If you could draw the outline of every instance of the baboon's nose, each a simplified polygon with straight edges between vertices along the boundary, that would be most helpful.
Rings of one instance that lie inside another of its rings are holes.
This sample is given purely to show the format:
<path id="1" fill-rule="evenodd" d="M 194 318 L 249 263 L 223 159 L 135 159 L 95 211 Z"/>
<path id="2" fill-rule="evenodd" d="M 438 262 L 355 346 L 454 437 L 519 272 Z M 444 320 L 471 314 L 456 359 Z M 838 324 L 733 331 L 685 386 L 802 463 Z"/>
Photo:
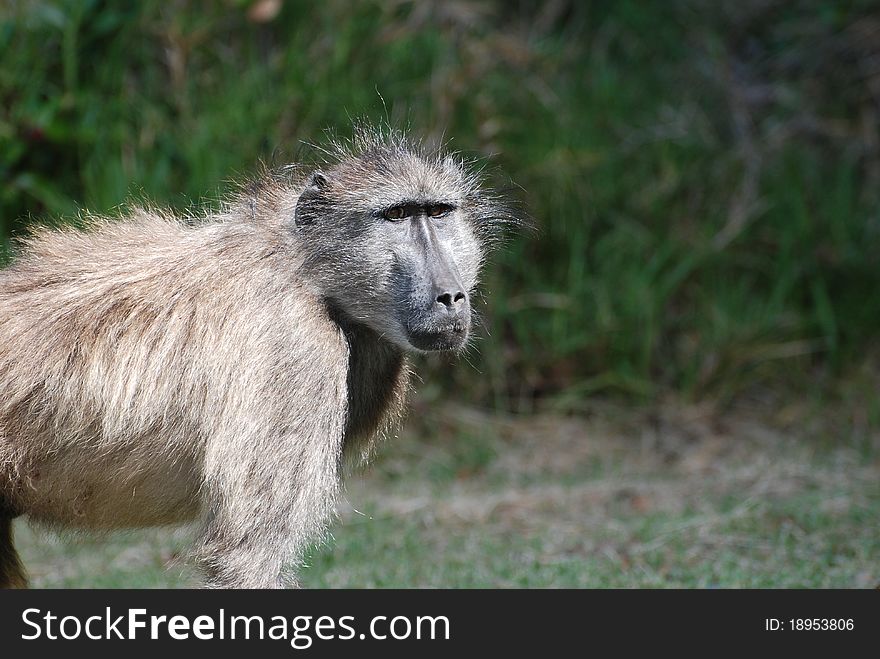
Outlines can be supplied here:
<path id="1" fill-rule="evenodd" d="M 443 292 L 436 297 L 436 302 L 445 307 L 451 312 L 456 312 L 462 308 L 466 302 L 467 297 L 466 294 L 460 291 L 453 292 Z"/>

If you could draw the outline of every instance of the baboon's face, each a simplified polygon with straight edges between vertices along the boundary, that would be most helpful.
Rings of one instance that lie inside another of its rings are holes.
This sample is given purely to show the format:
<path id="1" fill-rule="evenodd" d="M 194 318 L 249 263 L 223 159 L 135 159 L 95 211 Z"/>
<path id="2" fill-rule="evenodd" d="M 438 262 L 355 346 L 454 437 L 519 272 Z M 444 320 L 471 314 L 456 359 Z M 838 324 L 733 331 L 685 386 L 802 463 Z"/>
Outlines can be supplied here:
<path id="1" fill-rule="evenodd" d="M 306 256 L 305 267 L 324 295 L 352 319 L 363 323 L 404 349 L 420 351 L 458 350 L 466 344 L 471 324 L 471 296 L 477 281 L 482 252 L 472 224 L 471 207 L 477 192 L 454 160 L 426 160 L 408 151 L 387 149 L 346 160 L 329 170 L 312 174 L 296 205 L 296 224 Z"/>

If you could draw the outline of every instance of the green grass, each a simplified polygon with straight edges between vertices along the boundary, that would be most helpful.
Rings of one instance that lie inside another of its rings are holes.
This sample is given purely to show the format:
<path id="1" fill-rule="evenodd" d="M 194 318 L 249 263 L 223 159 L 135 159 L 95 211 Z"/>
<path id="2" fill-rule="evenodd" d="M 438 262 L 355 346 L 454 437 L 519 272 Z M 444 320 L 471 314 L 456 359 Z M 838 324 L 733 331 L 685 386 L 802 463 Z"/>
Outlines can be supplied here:
<path id="1" fill-rule="evenodd" d="M 488 337 L 471 357 L 485 377 L 454 371 L 445 388 L 502 409 L 528 411 L 549 401 L 577 411 L 586 395 L 600 393 L 645 401 L 673 390 L 691 399 L 730 399 L 766 386 L 829 396 L 867 360 L 877 365 L 876 327 L 880 326 L 878 208 L 880 157 L 871 146 L 873 101 L 868 71 L 873 51 L 857 38 L 877 15 L 872 2 L 759 3 L 736 8 L 690 0 L 670 2 L 455 3 L 455 11 L 418 3 L 286 2 L 279 16 L 260 24 L 248 18 L 251 3 L 115 3 L 38 1 L 0 8 L 0 180 L 0 249 L 29 223 L 60 215 L 71 218 L 79 207 L 110 213 L 131 196 L 177 207 L 212 203 L 229 189 L 229 180 L 252 172 L 259 157 L 278 164 L 310 153 L 301 141 L 321 141 L 325 127 L 347 134 L 352 116 L 411 126 L 417 134 L 451 139 L 451 146 L 485 159 L 514 181 L 539 230 L 516 238 L 494 258 L 486 279 Z"/>
<path id="2" fill-rule="evenodd" d="M 592 421 L 546 416 L 501 421 L 470 411 L 454 415 L 451 408 L 425 413 L 422 421 L 389 446 L 374 469 L 351 482 L 330 539 L 311 552 L 301 578 L 306 587 L 702 587 L 872 587 L 880 583 L 880 543 L 874 523 L 880 513 L 880 467 L 875 436 L 870 453 L 837 439 L 831 443 L 781 430 L 748 415 L 722 416 L 687 407 L 667 412 L 659 420 L 640 417 L 614 421 L 618 414 L 596 416 Z M 22 523 L 17 530 L 21 552 L 37 587 L 164 587 L 197 584 L 180 559 L 186 532 L 147 531 L 99 540 L 58 541 L 48 534 L 35 534 Z M 480 434 L 483 448 L 477 455 L 472 451 L 474 433 Z M 445 426 L 447 430 L 431 436 L 425 429 Z"/>

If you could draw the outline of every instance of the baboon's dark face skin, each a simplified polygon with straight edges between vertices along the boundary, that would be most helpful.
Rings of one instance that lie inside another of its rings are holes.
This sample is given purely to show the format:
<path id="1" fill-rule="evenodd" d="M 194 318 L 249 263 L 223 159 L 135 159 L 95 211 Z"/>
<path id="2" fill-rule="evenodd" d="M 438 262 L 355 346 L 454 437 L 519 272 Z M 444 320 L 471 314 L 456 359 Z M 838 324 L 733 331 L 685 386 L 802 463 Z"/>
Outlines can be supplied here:
<path id="1" fill-rule="evenodd" d="M 424 203 L 416 202 L 393 206 L 381 214 L 385 222 L 381 230 L 393 256 L 388 292 L 394 300 L 394 312 L 410 346 L 422 351 L 455 350 L 461 348 L 467 339 L 470 327 L 471 310 L 469 293 L 456 263 L 453 235 L 458 210 L 447 201 L 431 200 Z"/>
<path id="2" fill-rule="evenodd" d="M 425 159 L 410 152 L 387 149 L 344 161 L 330 170 L 313 173 L 296 203 L 296 226 L 307 255 L 305 266 L 320 288 L 322 294 L 353 321 L 363 323 L 400 348 L 412 351 L 456 351 L 466 345 L 471 325 L 471 300 L 482 258 L 482 250 L 474 228 L 472 207 L 477 203 L 475 186 L 453 159 Z"/>

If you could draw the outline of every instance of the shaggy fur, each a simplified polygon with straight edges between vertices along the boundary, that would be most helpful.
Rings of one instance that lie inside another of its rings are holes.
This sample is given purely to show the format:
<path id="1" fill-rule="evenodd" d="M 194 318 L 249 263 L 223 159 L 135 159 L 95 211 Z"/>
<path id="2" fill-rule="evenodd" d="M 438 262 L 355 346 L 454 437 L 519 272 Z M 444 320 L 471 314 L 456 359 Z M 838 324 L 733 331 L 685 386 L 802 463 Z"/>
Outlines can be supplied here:
<path id="1" fill-rule="evenodd" d="M 472 292 L 493 227 L 512 216 L 457 157 L 426 152 L 400 135 L 362 131 L 352 142 L 332 145 L 321 170 L 306 177 L 298 166 L 265 177 L 216 214 L 182 220 L 156 210 L 135 209 L 122 219 L 88 218 L 84 229 L 40 229 L 24 241 L 14 265 L 0 272 L 0 586 L 24 586 L 26 579 L 12 544 L 11 519 L 20 514 L 48 526 L 99 530 L 174 524 L 200 519 L 202 532 L 193 554 L 213 587 L 277 587 L 285 584 L 283 565 L 295 562 L 324 529 L 334 508 L 343 462 L 364 462 L 401 414 L 410 377 L 405 352 L 413 350 L 406 329 L 441 331 L 419 313 L 430 293 L 419 273 L 417 252 L 399 239 L 401 228 L 383 219 L 382 210 L 404 201 L 449 203 L 456 211 L 432 228 L 467 292 Z"/>

